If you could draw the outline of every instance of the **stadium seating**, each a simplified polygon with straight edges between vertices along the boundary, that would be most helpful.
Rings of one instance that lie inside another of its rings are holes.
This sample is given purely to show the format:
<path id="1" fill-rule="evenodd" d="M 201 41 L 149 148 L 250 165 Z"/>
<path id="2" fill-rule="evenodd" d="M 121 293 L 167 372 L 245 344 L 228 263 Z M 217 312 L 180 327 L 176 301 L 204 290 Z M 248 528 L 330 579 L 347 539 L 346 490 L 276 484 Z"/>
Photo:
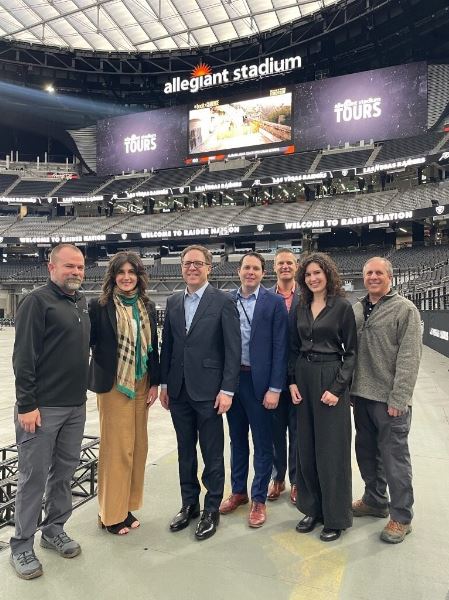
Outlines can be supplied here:
<path id="1" fill-rule="evenodd" d="M 29 197 L 27 196 L 44 197 L 49 196 L 53 189 L 56 188 L 60 181 L 53 179 L 49 179 L 44 181 L 40 180 L 35 180 L 26 178 L 28 179 L 23 179 L 15 186 L 11 192 L 11 195 L 18 197 Z"/>
<path id="2" fill-rule="evenodd" d="M 178 187 L 182 186 L 199 171 L 198 167 L 184 167 L 181 168 L 162 170 L 154 174 L 148 179 L 143 182 L 136 191 L 141 191 L 156 190 L 165 188 Z"/>
<path id="3" fill-rule="evenodd" d="M 111 177 L 88 175 L 90 176 L 85 176 L 78 179 L 72 179 L 67 181 L 58 191 L 58 196 L 64 197 L 90 195 L 98 188 L 106 182 Z"/>
<path id="4" fill-rule="evenodd" d="M 18 175 L 8 174 L 0 174 L 0 193 L 2 194 L 18 179 Z"/>
<path id="5" fill-rule="evenodd" d="M 373 149 L 367 149 L 365 150 L 359 150 L 350 152 L 346 152 L 327 154 L 323 154 L 316 168 L 317 171 L 336 170 L 357 167 L 363 167 L 373 152 Z"/>
<path id="6" fill-rule="evenodd" d="M 421 156 L 426 154 L 433 149 L 442 138 L 444 134 L 440 132 L 430 132 L 423 135 L 406 138 L 401 138 L 384 142 L 380 151 L 376 159 L 376 163 L 380 163 L 386 161 L 390 161 L 403 158 Z"/>
<path id="7" fill-rule="evenodd" d="M 139 186 L 148 179 L 148 176 L 144 177 L 141 176 L 137 177 L 115 178 L 112 181 L 108 182 L 105 186 L 101 188 L 101 194 L 118 194 L 122 192 L 129 191 Z"/>
<path id="8" fill-rule="evenodd" d="M 301 173 L 306 173 L 310 168 L 317 154 L 316 152 L 309 152 L 307 153 L 293 154 L 284 156 L 266 157 L 262 159 L 260 165 L 255 169 L 251 175 L 251 178 L 276 177 L 284 175 L 293 175 Z"/>

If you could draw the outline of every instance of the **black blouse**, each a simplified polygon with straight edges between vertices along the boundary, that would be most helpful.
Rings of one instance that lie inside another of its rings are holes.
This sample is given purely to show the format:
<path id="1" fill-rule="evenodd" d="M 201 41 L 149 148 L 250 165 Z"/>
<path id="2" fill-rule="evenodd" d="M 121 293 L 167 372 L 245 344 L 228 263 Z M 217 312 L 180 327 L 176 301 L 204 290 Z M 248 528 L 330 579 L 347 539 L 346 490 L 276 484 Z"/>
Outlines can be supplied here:
<path id="1" fill-rule="evenodd" d="M 309 304 L 300 304 L 297 308 L 296 318 L 293 322 L 290 339 L 289 374 L 290 383 L 295 383 L 295 369 L 297 361 L 301 353 L 341 354 L 342 363 L 334 383 L 329 390 L 334 395 L 341 396 L 350 383 L 355 366 L 357 345 L 357 333 L 354 313 L 351 305 L 345 298 L 338 296 L 332 296 L 327 298 L 325 306 L 314 321 Z"/>

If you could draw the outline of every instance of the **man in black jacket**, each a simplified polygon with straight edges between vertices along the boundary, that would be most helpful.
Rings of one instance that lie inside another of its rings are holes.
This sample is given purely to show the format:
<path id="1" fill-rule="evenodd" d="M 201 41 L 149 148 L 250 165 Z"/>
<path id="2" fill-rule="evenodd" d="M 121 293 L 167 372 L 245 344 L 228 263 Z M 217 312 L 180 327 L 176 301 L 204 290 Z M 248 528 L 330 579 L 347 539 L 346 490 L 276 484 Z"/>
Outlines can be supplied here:
<path id="1" fill-rule="evenodd" d="M 50 279 L 46 285 L 31 292 L 20 304 L 16 316 L 16 333 L 13 357 L 13 363 L 16 385 L 15 425 L 19 464 L 19 472 L 15 506 L 15 535 L 10 539 L 11 553 L 10 562 L 19 577 L 30 580 L 43 574 L 42 566 L 32 550 L 45 492 L 44 519 L 40 527 L 42 535 L 40 545 L 57 552 L 65 558 L 72 558 L 81 552 L 80 546 L 65 533 L 64 526 L 71 514 L 72 503 L 70 482 L 79 461 L 81 444 L 84 430 L 89 348 L 90 323 L 85 298 L 78 291 L 84 278 L 84 257 L 79 249 L 69 244 L 61 244 L 51 251 L 49 266 Z"/>
<path id="2" fill-rule="evenodd" d="M 161 359 L 161 388 L 160 399 L 163 406 L 170 411 L 177 437 L 182 507 L 170 524 L 170 531 L 176 532 L 186 528 L 192 518 L 199 515 L 199 500 L 200 486 L 197 475 L 197 441 L 199 437 L 204 464 L 202 480 L 207 490 L 203 513 L 195 533 L 197 540 L 205 540 L 215 533 L 219 520 L 219 508 L 223 495 L 225 474 L 223 457 L 224 439 L 222 414 L 229 409 L 237 385 L 240 368 L 241 347 L 239 318 L 235 303 L 231 296 L 211 286 L 208 282 L 212 259 L 211 253 L 205 247 L 194 245 L 186 248 L 181 255 L 182 274 L 187 289 L 168 298 L 162 338 Z"/>

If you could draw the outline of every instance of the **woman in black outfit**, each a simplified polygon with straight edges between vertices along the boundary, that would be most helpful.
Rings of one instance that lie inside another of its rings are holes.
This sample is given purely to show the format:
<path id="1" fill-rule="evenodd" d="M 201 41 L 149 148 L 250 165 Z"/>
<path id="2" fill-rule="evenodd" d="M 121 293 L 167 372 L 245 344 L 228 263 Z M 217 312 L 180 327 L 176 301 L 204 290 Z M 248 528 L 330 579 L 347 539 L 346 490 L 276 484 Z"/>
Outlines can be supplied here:
<path id="1" fill-rule="evenodd" d="M 296 530 L 301 533 L 311 532 L 319 521 L 324 524 L 320 537 L 321 541 L 332 541 L 339 538 L 342 530 L 349 528 L 352 524 L 351 453 L 351 426 L 349 396 L 348 389 L 355 365 L 357 336 L 353 310 L 349 302 L 345 299 L 336 265 L 328 256 L 322 253 L 312 253 L 300 263 L 297 279 L 302 293 L 292 333 L 289 365 L 290 389 L 293 403 L 298 405 L 297 416 L 298 445 L 297 482 L 298 489 L 297 508 L 306 515 L 297 525 Z"/>

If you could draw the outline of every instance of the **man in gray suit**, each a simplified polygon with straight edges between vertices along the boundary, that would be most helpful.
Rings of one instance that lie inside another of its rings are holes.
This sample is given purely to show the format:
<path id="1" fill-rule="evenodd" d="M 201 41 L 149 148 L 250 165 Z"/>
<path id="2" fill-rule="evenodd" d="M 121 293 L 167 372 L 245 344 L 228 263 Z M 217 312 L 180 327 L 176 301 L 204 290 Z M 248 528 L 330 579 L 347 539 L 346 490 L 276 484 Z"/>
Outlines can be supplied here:
<path id="1" fill-rule="evenodd" d="M 223 457 L 224 439 L 222 414 L 230 408 L 239 377 L 241 348 L 239 316 L 235 303 L 231 296 L 211 286 L 208 282 L 208 276 L 211 270 L 212 255 L 205 247 L 193 245 L 186 248 L 181 255 L 182 276 L 186 284 L 186 290 L 168 298 L 162 337 L 161 360 L 161 388 L 160 399 L 162 406 L 170 411 L 177 437 L 179 470 L 182 501 L 182 507 L 170 524 L 170 530 L 174 533 L 187 527 L 191 519 L 199 515 L 199 500 L 200 486 L 197 475 L 198 466 L 196 445 L 199 438 L 204 465 L 202 481 L 207 490 L 202 515 L 195 532 L 197 540 L 207 539 L 213 535 L 219 522 L 219 508 L 223 495 L 225 474 Z"/>

